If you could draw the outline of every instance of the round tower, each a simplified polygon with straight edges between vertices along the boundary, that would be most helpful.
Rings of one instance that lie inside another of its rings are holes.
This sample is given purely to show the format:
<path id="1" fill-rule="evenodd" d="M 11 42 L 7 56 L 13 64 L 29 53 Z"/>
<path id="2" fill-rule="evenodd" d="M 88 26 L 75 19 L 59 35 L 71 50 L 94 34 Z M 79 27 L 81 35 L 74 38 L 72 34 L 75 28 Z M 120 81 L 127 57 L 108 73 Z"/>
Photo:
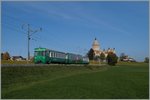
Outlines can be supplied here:
<path id="1" fill-rule="evenodd" d="M 92 45 L 92 49 L 95 51 L 96 49 L 96 51 L 100 50 L 100 46 L 99 43 L 96 38 L 95 39 Z"/>

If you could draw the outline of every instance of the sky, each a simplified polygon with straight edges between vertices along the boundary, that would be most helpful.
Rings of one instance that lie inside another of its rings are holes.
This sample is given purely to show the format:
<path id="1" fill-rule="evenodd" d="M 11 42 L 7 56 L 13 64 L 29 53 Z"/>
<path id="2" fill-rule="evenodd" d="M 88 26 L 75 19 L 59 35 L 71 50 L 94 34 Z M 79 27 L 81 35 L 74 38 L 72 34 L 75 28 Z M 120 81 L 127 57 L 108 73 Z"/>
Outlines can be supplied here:
<path id="1" fill-rule="evenodd" d="M 124 1 L 125 2 L 117 1 L 106 1 L 108 2 L 100 1 L 76 1 L 72 2 L 66 1 L 56 1 L 58 2 L 50 1 L 25 1 L 21 2 L 17 1 L 3 1 L 1 7 L 1 24 L 2 28 L 1 37 L 1 51 L 4 52 L 8 51 L 11 56 L 18 55 L 25 57 L 27 57 L 27 24 L 30 24 L 30 27 L 33 31 L 42 28 L 42 31 L 38 31 L 31 36 L 30 47 L 30 53 L 32 57 L 34 53 L 34 48 L 38 47 L 42 47 L 54 50 L 73 53 L 85 55 L 90 49 L 95 38 L 96 37 L 100 44 L 100 50 L 111 48 L 115 48 L 118 57 L 122 52 L 138 61 L 143 61 L 145 57 L 149 57 L 149 12 L 148 10 L 149 6 L 147 1 L 132 2 Z"/>

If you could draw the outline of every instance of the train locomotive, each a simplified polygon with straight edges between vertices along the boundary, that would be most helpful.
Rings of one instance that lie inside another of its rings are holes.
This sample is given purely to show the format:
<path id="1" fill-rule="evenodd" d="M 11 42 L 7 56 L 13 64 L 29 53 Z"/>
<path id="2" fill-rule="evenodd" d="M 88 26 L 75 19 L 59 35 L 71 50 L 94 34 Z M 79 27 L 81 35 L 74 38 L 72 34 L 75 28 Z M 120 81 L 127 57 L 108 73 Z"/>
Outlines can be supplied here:
<path id="1" fill-rule="evenodd" d="M 67 64 L 89 64 L 89 61 L 88 57 L 83 57 L 83 56 L 78 54 L 68 53 L 58 51 L 52 50 L 45 48 L 35 48 L 34 51 L 34 63 L 39 64 L 37 63 L 48 64 L 52 63 Z"/>

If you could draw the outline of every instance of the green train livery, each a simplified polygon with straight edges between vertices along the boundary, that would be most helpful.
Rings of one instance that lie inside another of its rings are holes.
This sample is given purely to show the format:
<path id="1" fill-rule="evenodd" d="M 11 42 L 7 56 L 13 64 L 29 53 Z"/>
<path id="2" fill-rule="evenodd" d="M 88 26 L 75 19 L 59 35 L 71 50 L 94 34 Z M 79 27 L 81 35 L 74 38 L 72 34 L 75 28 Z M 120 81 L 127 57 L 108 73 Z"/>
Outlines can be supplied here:
<path id="1" fill-rule="evenodd" d="M 52 50 L 45 48 L 35 48 L 34 51 L 34 63 L 38 64 L 39 63 L 47 64 L 52 63 L 68 64 L 89 64 L 89 60 L 88 57 L 83 57 L 82 55 L 70 53 L 66 53 L 58 51 Z"/>

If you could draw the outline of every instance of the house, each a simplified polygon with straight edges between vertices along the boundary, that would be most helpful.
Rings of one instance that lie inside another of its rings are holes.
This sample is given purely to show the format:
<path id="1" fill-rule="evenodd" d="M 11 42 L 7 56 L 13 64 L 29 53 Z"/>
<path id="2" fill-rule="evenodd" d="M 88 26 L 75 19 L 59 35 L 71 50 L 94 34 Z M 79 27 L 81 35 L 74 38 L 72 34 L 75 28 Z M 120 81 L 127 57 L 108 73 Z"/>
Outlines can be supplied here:
<path id="1" fill-rule="evenodd" d="M 123 61 L 126 62 L 136 62 L 136 60 L 130 57 L 126 57 L 128 58 L 124 58 Z"/>
<path id="2" fill-rule="evenodd" d="M 13 60 L 19 61 L 26 60 L 26 58 L 24 58 L 21 56 L 13 56 L 12 55 L 11 60 Z"/>

